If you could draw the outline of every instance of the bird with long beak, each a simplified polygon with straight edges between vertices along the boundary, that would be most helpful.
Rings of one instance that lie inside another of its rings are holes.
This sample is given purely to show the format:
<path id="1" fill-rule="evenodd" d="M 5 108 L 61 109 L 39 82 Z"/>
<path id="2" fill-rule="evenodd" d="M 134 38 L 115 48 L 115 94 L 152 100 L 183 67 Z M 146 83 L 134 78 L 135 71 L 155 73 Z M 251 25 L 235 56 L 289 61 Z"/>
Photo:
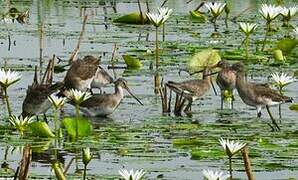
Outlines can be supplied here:
<path id="1" fill-rule="evenodd" d="M 219 87 L 221 91 L 221 109 L 223 109 L 223 104 L 226 94 L 227 94 L 232 97 L 231 98 L 230 104 L 231 102 L 231 107 L 233 110 L 234 95 L 234 91 L 236 87 L 236 72 L 233 68 L 231 64 L 227 61 L 226 60 L 222 60 L 218 62 L 215 67 L 217 67 L 221 69 L 218 73 L 217 77 L 216 78 L 216 82 Z"/>
<path id="2" fill-rule="evenodd" d="M 166 86 L 170 88 L 172 90 L 177 94 L 181 95 L 183 97 L 188 101 L 188 105 L 185 107 L 184 111 L 185 113 L 189 113 L 191 112 L 191 108 L 193 101 L 197 100 L 198 98 L 202 96 L 210 89 L 211 79 L 209 72 L 209 67 L 205 67 L 203 71 L 203 79 L 197 79 L 189 80 L 181 82 L 177 82 L 169 81 L 166 83 Z"/>
<path id="3" fill-rule="evenodd" d="M 285 96 L 279 94 L 279 92 L 273 90 L 268 86 L 267 85 L 248 82 L 245 77 L 245 68 L 243 63 L 237 63 L 232 66 L 235 71 L 237 72 L 236 75 L 236 88 L 238 92 L 239 96 L 240 96 L 244 103 L 250 106 L 256 107 L 257 111 L 257 116 L 261 118 L 261 112 L 262 108 L 266 107 L 268 113 L 272 121 L 272 123 L 275 127 L 274 128 L 271 124 L 267 124 L 272 128 L 273 131 L 277 130 L 281 130 L 271 113 L 269 107 L 284 103 L 291 102 L 292 102 L 292 98 Z"/>
<path id="4" fill-rule="evenodd" d="M 90 116 L 107 116 L 113 113 L 119 105 L 122 100 L 124 97 L 124 89 L 134 98 L 142 105 L 144 104 L 135 96 L 134 96 L 130 90 L 127 85 L 127 81 L 123 78 L 119 78 L 114 82 L 115 86 L 115 92 L 110 94 L 95 94 L 91 97 L 80 104 L 80 109 L 85 115 Z"/>

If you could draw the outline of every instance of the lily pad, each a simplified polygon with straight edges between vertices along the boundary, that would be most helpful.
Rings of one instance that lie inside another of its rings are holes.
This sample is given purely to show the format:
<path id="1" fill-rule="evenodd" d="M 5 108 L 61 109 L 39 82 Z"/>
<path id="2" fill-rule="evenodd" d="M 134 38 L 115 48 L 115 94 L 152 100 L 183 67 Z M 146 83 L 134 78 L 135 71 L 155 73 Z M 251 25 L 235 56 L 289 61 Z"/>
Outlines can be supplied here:
<path id="1" fill-rule="evenodd" d="M 281 50 L 283 53 L 287 55 L 290 54 L 293 49 L 297 46 L 298 42 L 298 40 L 294 39 L 286 38 L 284 39 L 283 39 L 277 42 L 276 48 Z"/>
<path id="2" fill-rule="evenodd" d="M 202 70 L 207 66 L 211 66 L 217 64 L 221 59 L 220 55 L 219 55 L 217 50 L 210 49 L 206 49 L 194 55 L 190 61 L 188 63 L 188 68 L 190 72 L 194 72 Z"/>
<path id="3" fill-rule="evenodd" d="M 142 64 L 140 60 L 133 57 L 129 55 L 124 55 L 122 56 L 126 64 L 128 69 L 140 69 L 142 66 Z"/>
<path id="4" fill-rule="evenodd" d="M 82 117 L 78 119 L 78 136 L 81 137 L 85 137 L 90 135 L 92 130 L 92 125 L 87 118 L 84 118 Z M 75 137 L 76 135 L 76 124 L 77 118 L 67 117 L 63 119 L 62 123 L 64 127 L 65 127 L 68 134 L 69 135 L 72 137 Z"/>
<path id="5" fill-rule="evenodd" d="M 190 16 L 192 21 L 196 22 L 203 23 L 207 21 L 207 17 L 199 12 L 197 11 L 190 11 Z"/>
<path id="6" fill-rule="evenodd" d="M 298 113 L 298 104 L 294 104 L 290 106 L 289 109 L 293 111 L 297 111 Z"/>
<path id="7" fill-rule="evenodd" d="M 128 14 L 120 17 L 114 20 L 113 22 L 117 23 L 134 24 L 144 24 L 149 23 L 148 18 L 143 13 L 143 22 L 142 22 L 140 13 L 138 12 L 134 12 L 129 14 Z"/>
<path id="8" fill-rule="evenodd" d="M 50 137 L 55 137 L 55 136 L 46 122 L 34 122 L 30 124 L 29 123 L 29 127 L 31 131 L 34 136 L 43 137 L 52 138 Z"/>

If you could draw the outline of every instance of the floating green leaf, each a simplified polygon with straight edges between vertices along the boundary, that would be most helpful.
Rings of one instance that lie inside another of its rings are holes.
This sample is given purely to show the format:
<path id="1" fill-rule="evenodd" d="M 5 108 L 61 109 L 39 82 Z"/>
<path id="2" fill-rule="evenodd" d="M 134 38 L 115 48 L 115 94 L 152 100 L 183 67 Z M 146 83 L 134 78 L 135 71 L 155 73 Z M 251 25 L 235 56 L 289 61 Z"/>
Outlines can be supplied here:
<path id="1" fill-rule="evenodd" d="M 295 111 L 297 111 L 298 113 L 298 104 L 294 104 L 290 106 L 289 109 Z"/>
<path id="2" fill-rule="evenodd" d="M 34 136 L 43 137 L 48 137 L 46 138 L 54 137 L 55 137 L 55 136 L 46 122 L 34 122 L 30 124 L 29 127 L 31 131 Z"/>
<path id="3" fill-rule="evenodd" d="M 207 17 L 199 12 L 197 11 L 190 11 L 190 16 L 192 21 L 196 22 L 203 23 L 207 21 Z"/>
<path id="4" fill-rule="evenodd" d="M 224 155 L 224 151 L 215 149 L 207 150 L 203 150 L 199 149 L 201 150 L 192 150 L 191 153 L 191 159 L 198 159 L 196 160 L 205 159 L 221 159 Z"/>
<path id="5" fill-rule="evenodd" d="M 188 139 L 174 139 L 172 143 L 173 143 L 174 146 L 195 146 L 193 145 L 197 146 L 200 146 L 204 144 L 204 143 L 196 138 L 192 138 Z"/>
<path id="6" fill-rule="evenodd" d="M 219 55 L 217 50 L 209 49 L 205 49 L 194 55 L 190 61 L 188 63 L 188 68 L 190 72 L 194 72 L 202 70 L 205 67 L 209 65 L 210 66 L 217 64 L 221 59 L 220 55 Z"/>
<path id="7" fill-rule="evenodd" d="M 142 23 L 141 16 L 139 12 L 134 12 L 129 14 L 128 14 L 120 17 L 114 20 L 113 22 L 120 23 L 131 24 L 143 24 L 143 23 L 145 24 L 149 22 L 146 16 L 143 13 L 144 22 Z"/>
<path id="8" fill-rule="evenodd" d="M 129 55 L 124 55 L 122 56 L 126 64 L 128 69 L 138 69 L 142 67 L 142 64 L 140 60 L 133 57 Z"/>
<path id="9" fill-rule="evenodd" d="M 283 52 L 279 49 L 277 49 L 273 51 L 274 57 L 276 61 L 284 61 L 285 60 L 283 54 Z"/>
<path id="10" fill-rule="evenodd" d="M 85 137 L 91 134 L 92 129 L 92 125 L 87 118 L 84 118 L 82 117 L 78 119 L 78 136 L 81 137 Z M 68 134 L 69 135 L 72 137 L 75 137 L 76 135 L 76 118 L 68 117 L 67 117 L 63 119 L 62 123 L 64 127 L 65 127 Z"/>
<path id="11" fill-rule="evenodd" d="M 283 39 L 277 42 L 276 48 L 281 50 L 283 53 L 287 55 L 290 54 L 293 49 L 297 46 L 298 42 L 298 40 L 294 39 L 286 38 L 284 39 Z"/>

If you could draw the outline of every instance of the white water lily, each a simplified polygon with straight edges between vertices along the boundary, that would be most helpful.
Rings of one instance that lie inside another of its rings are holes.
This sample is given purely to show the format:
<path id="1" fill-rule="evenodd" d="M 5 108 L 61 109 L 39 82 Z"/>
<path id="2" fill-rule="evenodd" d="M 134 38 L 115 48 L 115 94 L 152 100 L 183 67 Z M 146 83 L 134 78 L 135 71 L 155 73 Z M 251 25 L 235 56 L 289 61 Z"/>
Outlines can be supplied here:
<path id="1" fill-rule="evenodd" d="M 146 14 L 149 20 L 155 27 L 159 27 L 160 26 L 166 22 L 170 16 L 172 14 L 173 10 L 168 8 L 160 8 L 158 9 L 159 13 L 148 13 Z"/>
<path id="2" fill-rule="evenodd" d="M 203 174 L 205 179 L 210 180 L 225 180 L 229 178 L 230 176 L 230 175 L 222 173 L 224 172 L 217 171 L 207 170 L 203 170 L 202 172 Z"/>
<path id="3" fill-rule="evenodd" d="M 259 11 L 261 14 L 268 22 L 273 20 L 279 15 L 281 11 L 281 7 L 273 5 L 262 4 L 261 9 L 259 9 Z"/>
<path id="4" fill-rule="evenodd" d="M 1 86 L 6 88 L 18 81 L 20 80 L 21 76 L 18 72 L 11 71 L 10 69 L 6 71 L 7 70 L 1 69 L 0 70 L 0 82 Z"/>
<path id="5" fill-rule="evenodd" d="M 118 171 L 121 176 L 126 180 L 141 180 L 144 176 L 146 173 L 143 169 L 139 170 L 138 170 L 134 172 L 132 168 L 130 171 L 129 171 L 125 169 L 121 169 Z"/>
<path id="6" fill-rule="evenodd" d="M 162 23 L 166 22 L 172 13 L 173 11 L 173 9 L 169 9 L 168 7 L 161 7 L 163 8 L 158 8 L 158 11 L 160 15 L 164 17 L 164 22 Z"/>
<path id="7" fill-rule="evenodd" d="M 59 97 L 53 94 L 52 95 L 48 97 L 48 99 L 53 105 L 56 109 L 58 109 L 64 105 L 67 99 L 66 97 Z"/>
<path id="8" fill-rule="evenodd" d="M 214 17 L 218 17 L 223 11 L 226 5 L 226 3 L 214 2 L 206 2 L 208 3 L 204 3 L 205 7 L 211 12 Z"/>
<path id="9" fill-rule="evenodd" d="M 91 93 L 89 92 L 83 92 L 78 90 L 72 89 L 70 91 L 70 97 L 76 104 L 80 104 L 84 101 L 90 98 L 91 97 Z"/>
<path id="10" fill-rule="evenodd" d="M 227 139 L 220 138 L 219 141 L 221 145 L 224 149 L 229 157 L 231 157 L 244 148 L 247 144 L 245 143 L 243 143 Z"/>
<path id="11" fill-rule="evenodd" d="M 65 103 L 67 99 L 68 98 L 63 97 L 59 97 L 53 94 L 52 95 L 48 97 L 48 99 L 52 104 L 56 110 L 61 108 Z"/>
<path id="12" fill-rule="evenodd" d="M 294 7 L 288 7 L 290 8 L 284 7 L 280 8 L 280 12 L 282 16 L 287 18 L 289 19 L 294 16 L 297 12 L 298 11 L 298 7 L 296 6 L 292 6 Z"/>
<path id="13" fill-rule="evenodd" d="M 293 82 L 295 81 L 293 80 L 295 80 L 293 76 L 290 76 L 286 73 L 272 73 L 271 76 L 277 85 L 282 88 L 283 87 Z"/>
<path id="14" fill-rule="evenodd" d="M 21 135 L 23 135 L 23 133 L 26 129 L 29 124 L 33 122 L 33 117 L 28 117 L 28 116 L 24 118 L 23 116 L 18 117 L 13 115 L 9 118 L 10 123 L 14 126 Z"/>
<path id="15" fill-rule="evenodd" d="M 250 34 L 256 29 L 257 25 L 258 24 L 252 23 L 245 23 L 241 22 L 239 23 L 240 29 L 240 30 L 244 32 L 247 36 Z"/>

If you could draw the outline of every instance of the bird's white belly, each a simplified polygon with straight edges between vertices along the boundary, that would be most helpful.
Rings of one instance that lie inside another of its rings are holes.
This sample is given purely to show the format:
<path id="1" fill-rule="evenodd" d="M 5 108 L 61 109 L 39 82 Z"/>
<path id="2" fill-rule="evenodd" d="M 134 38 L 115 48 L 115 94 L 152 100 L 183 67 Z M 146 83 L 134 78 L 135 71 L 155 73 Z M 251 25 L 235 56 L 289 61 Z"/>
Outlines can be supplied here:
<path id="1" fill-rule="evenodd" d="M 86 91 L 87 89 L 91 89 L 91 84 L 93 80 L 93 78 L 90 78 L 86 80 L 80 80 L 78 83 L 78 85 L 77 89 L 81 91 Z"/>
<path id="2" fill-rule="evenodd" d="M 115 108 L 107 107 L 102 108 L 102 107 L 86 108 L 80 107 L 82 108 L 80 108 L 83 113 L 88 116 L 106 116 L 112 114 L 114 112 Z"/>

